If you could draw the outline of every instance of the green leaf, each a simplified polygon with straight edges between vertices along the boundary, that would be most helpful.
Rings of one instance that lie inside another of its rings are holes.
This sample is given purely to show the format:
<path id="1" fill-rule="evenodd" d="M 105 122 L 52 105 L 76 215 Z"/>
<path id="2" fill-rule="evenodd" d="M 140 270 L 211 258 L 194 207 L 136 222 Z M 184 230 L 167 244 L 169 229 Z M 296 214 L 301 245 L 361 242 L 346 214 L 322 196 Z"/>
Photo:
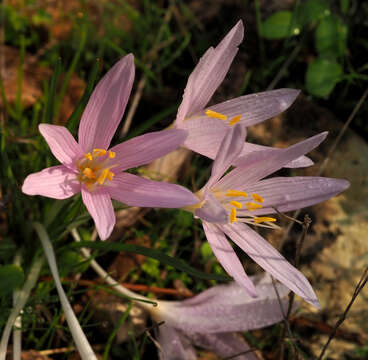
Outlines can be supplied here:
<path id="1" fill-rule="evenodd" d="M 0 296 L 7 294 L 11 292 L 17 287 L 21 285 L 24 281 L 24 274 L 22 268 L 18 266 L 14 265 L 6 265 L 0 267 Z"/>
<path id="2" fill-rule="evenodd" d="M 342 21 L 338 16 L 332 15 L 323 19 L 318 26 L 315 34 L 316 48 L 320 55 L 327 57 L 333 57 L 344 56 L 346 49 L 346 45 L 348 30 L 348 28 Z"/>
<path id="3" fill-rule="evenodd" d="M 228 276 L 217 275 L 213 274 L 207 274 L 196 269 L 190 266 L 182 260 L 165 254 L 158 250 L 144 247 L 132 244 L 109 243 L 105 242 L 95 243 L 96 242 L 82 241 L 84 242 L 75 243 L 71 244 L 72 248 L 83 248 L 81 247 L 96 249 L 100 249 L 106 251 L 112 251 L 119 252 L 123 251 L 137 253 L 157 260 L 161 263 L 171 266 L 178 270 L 183 271 L 190 275 L 194 276 L 198 278 L 209 280 L 220 280 L 218 281 L 231 280 Z"/>
<path id="4" fill-rule="evenodd" d="M 318 21 L 331 14 L 330 10 L 328 6 L 328 2 L 325 0 L 311 0 L 304 2 L 300 5 L 299 12 L 298 11 L 300 22 L 304 25 Z"/>
<path id="5" fill-rule="evenodd" d="M 293 13 L 289 11 L 280 11 L 275 13 L 269 17 L 262 23 L 261 28 L 261 36 L 267 39 L 280 39 L 300 34 L 301 27 L 297 25 L 296 16 L 293 16 Z"/>
<path id="6" fill-rule="evenodd" d="M 306 75 L 306 86 L 308 91 L 313 95 L 320 97 L 327 97 L 331 92 L 336 84 L 340 79 L 343 72 L 341 67 L 335 60 L 331 60 L 322 58 L 316 58 L 313 62 L 309 64 Z"/>

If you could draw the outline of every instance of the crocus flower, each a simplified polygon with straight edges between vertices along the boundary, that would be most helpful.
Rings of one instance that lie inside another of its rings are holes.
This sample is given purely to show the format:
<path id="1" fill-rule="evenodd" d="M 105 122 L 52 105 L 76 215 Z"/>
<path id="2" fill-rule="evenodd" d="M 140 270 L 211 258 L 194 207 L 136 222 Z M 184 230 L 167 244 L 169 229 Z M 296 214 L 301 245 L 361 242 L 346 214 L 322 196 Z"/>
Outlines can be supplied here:
<path id="1" fill-rule="evenodd" d="M 293 89 L 281 89 L 269 91 L 238 97 L 206 108 L 207 104 L 216 90 L 223 80 L 238 50 L 238 45 L 242 42 L 244 30 L 242 22 L 240 20 L 231 30 L 216 48 L 209 48 L 200 60 L 188 80 L 180 107 L 174 125 L 178 128 L 187 130 L 189 134 L 184 143 L 185 147 L 212 159 L 216 157 L 220 145 L 227 131 L 237 123 L 245 127 L 259 123 L 275 116 L 286 110 L 294 102 L 300 91 Z M 244 142 L 241 153 L 233 165 L 237 165 L 236 161 L 241 162 L 241 157 L 255 151 L 268 149 L 264 146 Z M 306 157 L 302 156 L 283 166 L 286 167 L 300 167 L 309 166 L 314 163 Z"/>
<path id="2" fill-rule="evenodd" d="M 289 162 L 312 150 L 327 136 L 326 132 L 320 134 L 284 149 L 257 151 L 245 156 L 236 168 L 224 175 L 234 161 L 242 152 L 245 134 L 245 128 L 238 124 L 231 128 L 223 140 L 218 153 L 212 167 L 211 176 L 206 185 L 196 193 L 199 201 L 195 206 L 185 208 L 202 220 L 207 239 L 214 253 L 224 268 L 236 281 L 244 286 L 255 297 L 257 292 L 253 284 L 247 276 L 240 261 L 226 237 L 227 236 L 265 270 L 293 291 L 315 306 L 319 306 L 316 296 L 310 284 L 303 274 L 295 268 L 271 245 L 247 224 L 258 226 L 274 227 L 275 218 L 267 216 L 277 211 L 284 212 L 312 205 L 323 201 L 341 192 L 349 186 L 349 182 L 345 180 L 320 177 L 278 177 L 263 179 L 281 168 Z"/>
<path id="3" fill-rule="evenodd" d="M 287 313 L 288 303 L 287 295 L 289 291 L 286 287 L 278 283 L 276 292 L 270 276 L 266 274 L 264 277 L 254 276 L 250 278 L 258 293 L 258 298 L 252 298 L 242 286 L 234 282 L 224 285 L 215 286 L 190 299 L 182 301 L 158 301 L 158 306 L 150 309 L 153 319 L 157 322 L 165 322 L 158 327 L 158 340 L 161 348 L 160 355 L 161 360 L 193 360 L 197 358 L 195 349 L 191 344 L 213 351 L 220 356 L 226 358 L 240 354 L 235 359 L 248 360 L 255 360 L 259 358 L 251 351 L 249 346 L 241 336 L 235 332 L 259 329 L 280 322 L 283 318 L 283 314 Z"/>
<path id="4" fill-rule="evenodd" d="M 155 182 L 122 171 L 148 163 L 172 151 L 182 144 L 186 137 L 186 131 L 175 129 L 149 133 L 109 148 L 110 143 L 123 115 L 131 90 L 134 78 L 134 62 L 133 55 L 129 54 L 116 63 L 97 85 L 84 111 L 80 123 L 77 142 L 65 127 L 40 123 L 39 129 L 49 146 L 54 156 L 60 161 L 62 165 L 54 166 L 28 176 L 25 180 L 22 188 L 23 192 L 29 195 L 40 195 L 57 199 L 68 198 L 81 191 L 83 201 L 94 221 L 99 235 L 102 240 L 106 239 L 111 233 L 115 223 L 115 216 L 111 198 L 132 206 L 159 207 L 177 207 L 179 203 L 185 206 L 198 200 L 186 189 L 177 185 L 163 182 Z"/>

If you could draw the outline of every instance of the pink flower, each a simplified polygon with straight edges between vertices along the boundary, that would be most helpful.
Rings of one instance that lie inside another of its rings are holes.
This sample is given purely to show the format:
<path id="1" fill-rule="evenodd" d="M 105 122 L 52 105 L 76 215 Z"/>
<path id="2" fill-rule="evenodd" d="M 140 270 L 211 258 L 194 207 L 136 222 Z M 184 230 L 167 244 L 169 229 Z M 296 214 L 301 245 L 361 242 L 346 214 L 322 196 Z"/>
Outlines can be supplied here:
<path id="1" fill-rule="evenodd" d="M 197 359 L 196 352 L 192 344 L 213 351 L 223 358 L 229 358 L 237 354 L 247 353 L 236 357 L 236 359 L 255 360 L 259 358 L 251 351 L 249 346 L 241 336 L 235 332 L 259 329 L 281 321 L 288 308 L 288 289 L 281 284 L 276 284 L 281 303 L 279 301 L 270 276 L 264 276 L 252 276 L 251 280 L 257 290 L 258 295 L 256 299 L 250 297 L 244 288 L 235 282 L 224 285 L 215 286 L 190 299 L 182 301 L 157 301 L 159 306 L 150 308 L 152 316 L 156 322 L 165 321 L 158 328 L 158 339 L 160 346 L 160 359 L 174 359 L 181 360 Z"/>
<path id="2" fill-rule="evenodd" d="M 65 127 L 40 123 L 39 129 L 49 146 L 53 154 L 63 165 L 54 166 L 28 176 L 25 180 L 22 188 L 23 192 L 29 195 L 40 195 L 57 199 L 68 198 L 81 191 L 83 201 L 94 221 L 100 237 L 103 241 L 110 235 L 115 224 L 115 216 L 111 198 L 132 206 L 159 207 L 173 207 L 190 205 L 197 201 L 190 191 L 180 186 L 163 182 L 154 182 L 122 171 L 146 164 L 172 151 L 182 144 L 187 135 L 185 131 L 176 129 L 150 133 L 134 138 L 109 149 L 109 145 L 122 117 L 132 88 L 134 77 L 134 56 L 130 54 L 121 59 L 102 79 L 96 87 L 83 113 L 78 132 L 78 144 Z"/>
<path id="3" fill-rule="evenodd" d="M 224 268 L 236 281 L 244 286 L 253 296 L 257 296 L 256 289 L 246 274 L 240 261 L 226 237 L 228 237 L 265 270 L 297 294 L 315 306 L 319 306 L 316 296 L 310 284 L 303 274 L 295 268 L 272 246 L 247 224 L 269 227 L 275 227 L 274 223 L 276 219 L 265 215 L 276 213 L 275 208 L 279 211 L 284 212 L 309 206 L 326 200 L 344 190 L 349 186 L 349 182 L 345 180 L 320 177 L 278 177 L 263 179 L 278 170 L 291 161 L 310 151 L 315 147 L 326 137 L 327 133 L 322 133 L 285 149 L 270 149 L 251 153 L 238 162 L 239 166 L 224 175 L 242 151 L 244 142 L 245 128 L 238 124 L 231 128 L 221 143 L 218 154 L 213 164 L 210 178 L 205 186 L 195 194 L 200 198 L 198 204 L 185 208 L 202 220 L 206 236 L 214 253 Z"/>
<path id="4" fill-rule="evenodd" d="M 189 149 L 213 159 L 215 158 L 222 140 L 228 130 L 238 123 L 245 127 L 259 123 L 275 116 L 286 110 L 295 100 L 300 91 L 293 89 L 280 89 L 242 96 L 205 108 L 214 93 L 223 80 L 238 50 L 238 45 L 242 42 L 244 30 L 242 22 L 240 20 L 231 30 L 216 48 L 209 48 L 200 60 L 188 80 L 175 123 L 177 128 L 188 130 L 188 135 L 183 145 Z M 233 161 L 241 161 L 241 157 L 246 155 L 253 151 L 264 150 L 268 147 L 248 143 L 244 143 L 241 154 Z M 283 166 L 288 167 L 300 167 L 309 166 L 314 163 L 307 157 L 303 156 Z"/>

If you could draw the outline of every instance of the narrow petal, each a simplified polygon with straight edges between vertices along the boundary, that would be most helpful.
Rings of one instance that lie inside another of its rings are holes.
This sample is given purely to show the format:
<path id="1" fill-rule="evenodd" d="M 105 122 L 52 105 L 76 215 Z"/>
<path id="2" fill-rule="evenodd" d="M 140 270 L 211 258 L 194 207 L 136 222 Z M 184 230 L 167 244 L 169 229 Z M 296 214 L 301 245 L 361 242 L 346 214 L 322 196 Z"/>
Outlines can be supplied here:
<path id="1" fill-rule="evenodd" d="M 173 129 L 148 133 L 144 135 L 136 137 L 113 147 L 111 150 L 117 154 L 113 161 L 120 165 L 114 168 L 114 171 L 119 172 L 131 168 L 140 166 L 148 163 L 169 153 L 179 147 L 184 141 L 187 136 L 187 132 L 185 130 Z"/>
<path id="2" fill-rule="evenodd" d="M 336 179 L 321 177 L 276 177 L 257 182 L 256 184 L 252 185 L 247 188 L 247 192 L 260 194 L 264 199 L 263 205 L 262 209 L 251 211 L 252 215 L 262 215 L 276 212 L 274 208 L 281 212 L 285 212 L 310 206 L 328 199 L 334 196 L 348 188 L 350 183 L 343 179 Z M 245 213 L 241 208 L 238 213 Z"/>
<path id="3" fill-rule="evenodd" d="M 57 199 L 65 199 L 70 197 L 79 192 L 81 187 L 75 173 L 63 165 L 56 166 L 47 168 L 39 172 L 28 175 L 22 187 L 22 192 L 28 195 L 39 195 Z"/>
<path id="4" fill-rule="evenodd" d="M 248 127 L 248 126 L 256 124 L 271 118 L 283 112 L 293 103 L 300 92 L 299 90 L 291 89 L 279 89 L 238 97 L 210 107 L 211 110 L 224 114 L 229 118 L 239 115 L 241 115 L 240 123 Z"/>
<path id="5" fill-rule="evenodd" d="M 75 160 L 83 156 L 83 152 L 80 146 L 75 140 L 67 128 L 61 126 L 45 124 L 40 124 L 39 129 L 49 146 L 51 151 L 56 158 L 64 165 L 72 169 L 75 169 Z"/>
<path id="6" fill-rule="evenodd" d="M 231 358 L 233 357 L 237 360 L 257 360 L 258 358 L 249 346 L 241 335 L 236 333 L 230 332 L 225 333 L 219 333 L 215 334 L 199 333 L 189 334 L 190 338 L 195 345 L 202 348 L 210 350 L 214 352 L 222 358 Z"/>
<path id="7" fill-rule="evenodd" d="M 171 208 L 179 208 L 196 204 L 200 201 L 194 194 L 187 189 L 179 185 L 163 182 L 159 182 L 146 179 L 127 173 L 121 173 L 123 174 L 116 175 L 113 180 L 107 184 L 106 188 L 112 198 L 130 206 L 152 207 Z"/>
<path id="8" fill-rule="evenodd" d="M 215 49 L 209 48 L 200 60 L 188 80 L 185 90 L 182 103 L 179 108 L 176 122 L 179 124 L 186 118 L 202 110 L 206 105 L 219 85 L 220 85 L 224 78 L 238 50 L 238 46 L 243 39 L 244 29 L 242 22 L 240 20 L 219 44 Z"/>
<path id="9" fill-rule="evenodd" d="M 224 225 L 222 227 L 227 236 L 228 236 L 245 252 L 266 271 L 276 278 L 286 286 L 311 304 L 319 308 L 320 306 L 317 298 L 310 284 L 304 275 L 294 267 L 271 245 L 262 237 L 248 226 L 240 223 Z"/>
<path id="10" fill-rule="evenodd" d="M 240 190 L 275 172 L 291 161 L 307 153 L 320 144 L 324 140 L 328 132 L 324 132 L 289 147 L 285 149 L 281 149 L 277 151 L 273 151 L 267 150 L 263 152 L 261 151 L 257 152 L 257 162 L 251 155 L 248 159 L 245 157 L 243 162 L 235 169 L 221 179 L 216 186 L 219 188 L 228 189 L 232 188 Z"/>
<path id="11" fill-rule="evenodd" d="M 208 241 L 215 255 L 228 274 L 233 277 L 235 281 L 236 281 L 247 289 L 250 295 L 256 297 L 257 293 L 255 288 L 252 282 L 246 274 L 243 267 L 234 250 L 225 236 L 221 229 L 217 226 L 203 221 L 203 227 Z"/>
<path id="12" fill-rule="evenodd" d="M 160 345 L 160 349 L 159 356 L 160 360 L 169 360 L 173 359 L 178 360 L 196 360 L 197 358 L 195 349 L 189 343 L 188 339 L 178 331 L 174 328 L 170 327 L 165 324 L 159 325 L 158 334 L 158 341 Z"/>
<path id="13" fill-rule="evenodd" d="M 129 54 L 116 63 L 99 82 L 92 94 L 82 116 L 79 128 L 78 137 L 79 141 L 84 153 L 90 152 L 94 148 L 98 148 L 107 149 L 123 115 L 130 94 L 134 79 L 134 59 L 132 54 Z"/>
<path id="14" fill-rule="evenodd" d="M 267 150 L 274 151 L 282 150 L 283 149 L 279 149 L 255 144 L 246 142 L 243 147 L 242 151 L 239 156 L 234 162 L 233 164 L 234 166 L 238 166 L 242 164 L 242 163 L 248 159 L 244 158 L 247 157 L 251 156 L 251 154 L 256 154 L 256 152 L 261 151 Z M 284 165 L 284 167 L 291 168 L 295 168 L 308 167 L 314 164 L 312 160 L 307 157 L 303 155 L 303 156 L 300 157 Z"/>
<path id="15" fill-rule="evenodd" d="M 195 210 L 194 214 L 201 219 L 211 223 L 227 223 L 229 220 L 229 216 L 224 208 L 218 201 L 214 195 L 210 192 L 208 192 L 205 202 L 201 208 Z"/>
<path id="16" fill-rule="evenodd" d="M 166 324 L 181 330 L 187 334 L 196 333 L 202 333 L 209 334 L 239 331 L 245 331 L 263 328 L 281 321 L 287 312 L 288 306 L 288 296 L 289 290 L 283 285 L 277 282 L 275 285 L 278 292 L 276 293 L 271 277 L 266 272 L 261 275 L 251 276 L 252 283 L 255 285 L 258 296 L 256 298 L 252 298 L 244 287 L 236 282 L 231 282 L 227 284 L 215 286 L 204 291 L 190 299 L 182 301 L 168 301 L 160 302 L 155 315 Z M 281 301 L 281 309 L 277 294 L 278 293 Z"/>
<path id="17" fill-rule="evenodd" d="M 115 215 L 110 196 L 104 189 L 98 189 L 92 192 L 87 190 L 82 187 L 82 196 L 83 202 L 94 221 L 98 233 L 101 240 L 106 240 L 110 235 L 112 231 L 115 224 Z"/>
<path id="18" fill-rule="evenodd" d="M 212 166 L 211 177 L 205 187 L 209 188 L 221 178 L 225 172 L 231 165 L 241 152 L 243 147 L 246 134 L 246 129 L 239 124 L 238 124 L 231 128 L 228 132 L 224 138 L 221 144 L 217 155 Z"/>

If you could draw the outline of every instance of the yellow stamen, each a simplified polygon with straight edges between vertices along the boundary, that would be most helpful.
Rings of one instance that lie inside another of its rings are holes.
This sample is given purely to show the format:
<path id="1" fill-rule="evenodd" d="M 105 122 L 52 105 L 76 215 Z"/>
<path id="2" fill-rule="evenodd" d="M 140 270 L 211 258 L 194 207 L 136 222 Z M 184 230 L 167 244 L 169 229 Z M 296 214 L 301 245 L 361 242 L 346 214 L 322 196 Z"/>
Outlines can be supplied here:
<path id="1" fill-rule="evenodd" d="M 92 157 L 91 153 L 86 153 L 84 156 L 85 158 L 91 161 L 92 161 Z"/>
<path id="2" fill-rule="evenodd" d="M 236 214 L 236 208 L 232 208 L 230 215 L 230 223 L 236 222 L 237 221 Z"/>
<path id="3" fill-rule="evenodd" d="M 103 185 L 106 179 L 107 177 L 108 179 L 109 169 L 107 168 L 105 169 L 104 169 L 98 178 L 97 181 L 100 185 Z"/>
<path id="4" fill-rule="evenodd" d="M 96 156 L 102 156 L 106 154 L 106 150 L 105 149 L 101 149 L 97 148 L 95 149 L 93 149 L 93 155 Z"/>
<path id="5" fill-rule="evenodd" d="M 248 194 L 247 193 L 243 191 L 233 190 L 227 190 L 226 196 L 231 197 L 240 197 L 238 196 L 248 197 Z"/>
<path id="6" fill-rule="evenodd" d="M 259 224 L 257 223 L 266 222 L 275 222 L 276 220 L 275 218 L 269 217 L 256 217 L 252 220 L 254 220 L 254 223 Z"/>
<path id="7" fill-rule="evenodd" d="M 236 201 L 230 201 L 229 203 L 233 206 L 234 206 L 239 209 L 243 208 L 242 207 L 242 204 L 240 202 Z"/>
<path id="8" fill-rule="evenodd" d="M 232 126 L 239 122 L 241 118 L 241 115 L 237 115 L 239 116 L 236 116 L 232 119 L 229 121 L 229 125 Z"/>
<path id="9" fill-rule="evenodd" d="M 113 172 L 109 171 L 107 175 L 107 179 L 111 181 L 112 181 L 115 174 Z"/>
<path id="10" fill-rule="evenodd" d="M 246 205 L 249 211 L 250 211 L 262 208 L 262 205 L 250 202 L 246 203 Z"/>
<path id="11" fill-rule="evenodd" d="M 226 120 L 227 118 L 227 116 L 223 114 L 219 113 L 209 109 L 208 108 L 205 112 L 205 114 L 209 117 L 217 118 L 222 120 Z"/>
<path id="12" fill-rule="evenodd" d="M 116 154 L 116 153 L 110 150 L 109 149 L 108 156 L 108 157 L 112 159 L 113 158 L 115 158 Z"/>
<path id="13" fill-rule="evenodd" d="M 96 177 L 94 173 L 91 168 L 86 167 L 83 171 L 83 174 L 89 179 L 95 179 Z"/>
<path id="14" fill-rule="evenodd" d="M 264 202 L 264 200 L 259 194 L 255 193 L 253 193 L 252 196 L 255 201 L 262 203 Z"/>

